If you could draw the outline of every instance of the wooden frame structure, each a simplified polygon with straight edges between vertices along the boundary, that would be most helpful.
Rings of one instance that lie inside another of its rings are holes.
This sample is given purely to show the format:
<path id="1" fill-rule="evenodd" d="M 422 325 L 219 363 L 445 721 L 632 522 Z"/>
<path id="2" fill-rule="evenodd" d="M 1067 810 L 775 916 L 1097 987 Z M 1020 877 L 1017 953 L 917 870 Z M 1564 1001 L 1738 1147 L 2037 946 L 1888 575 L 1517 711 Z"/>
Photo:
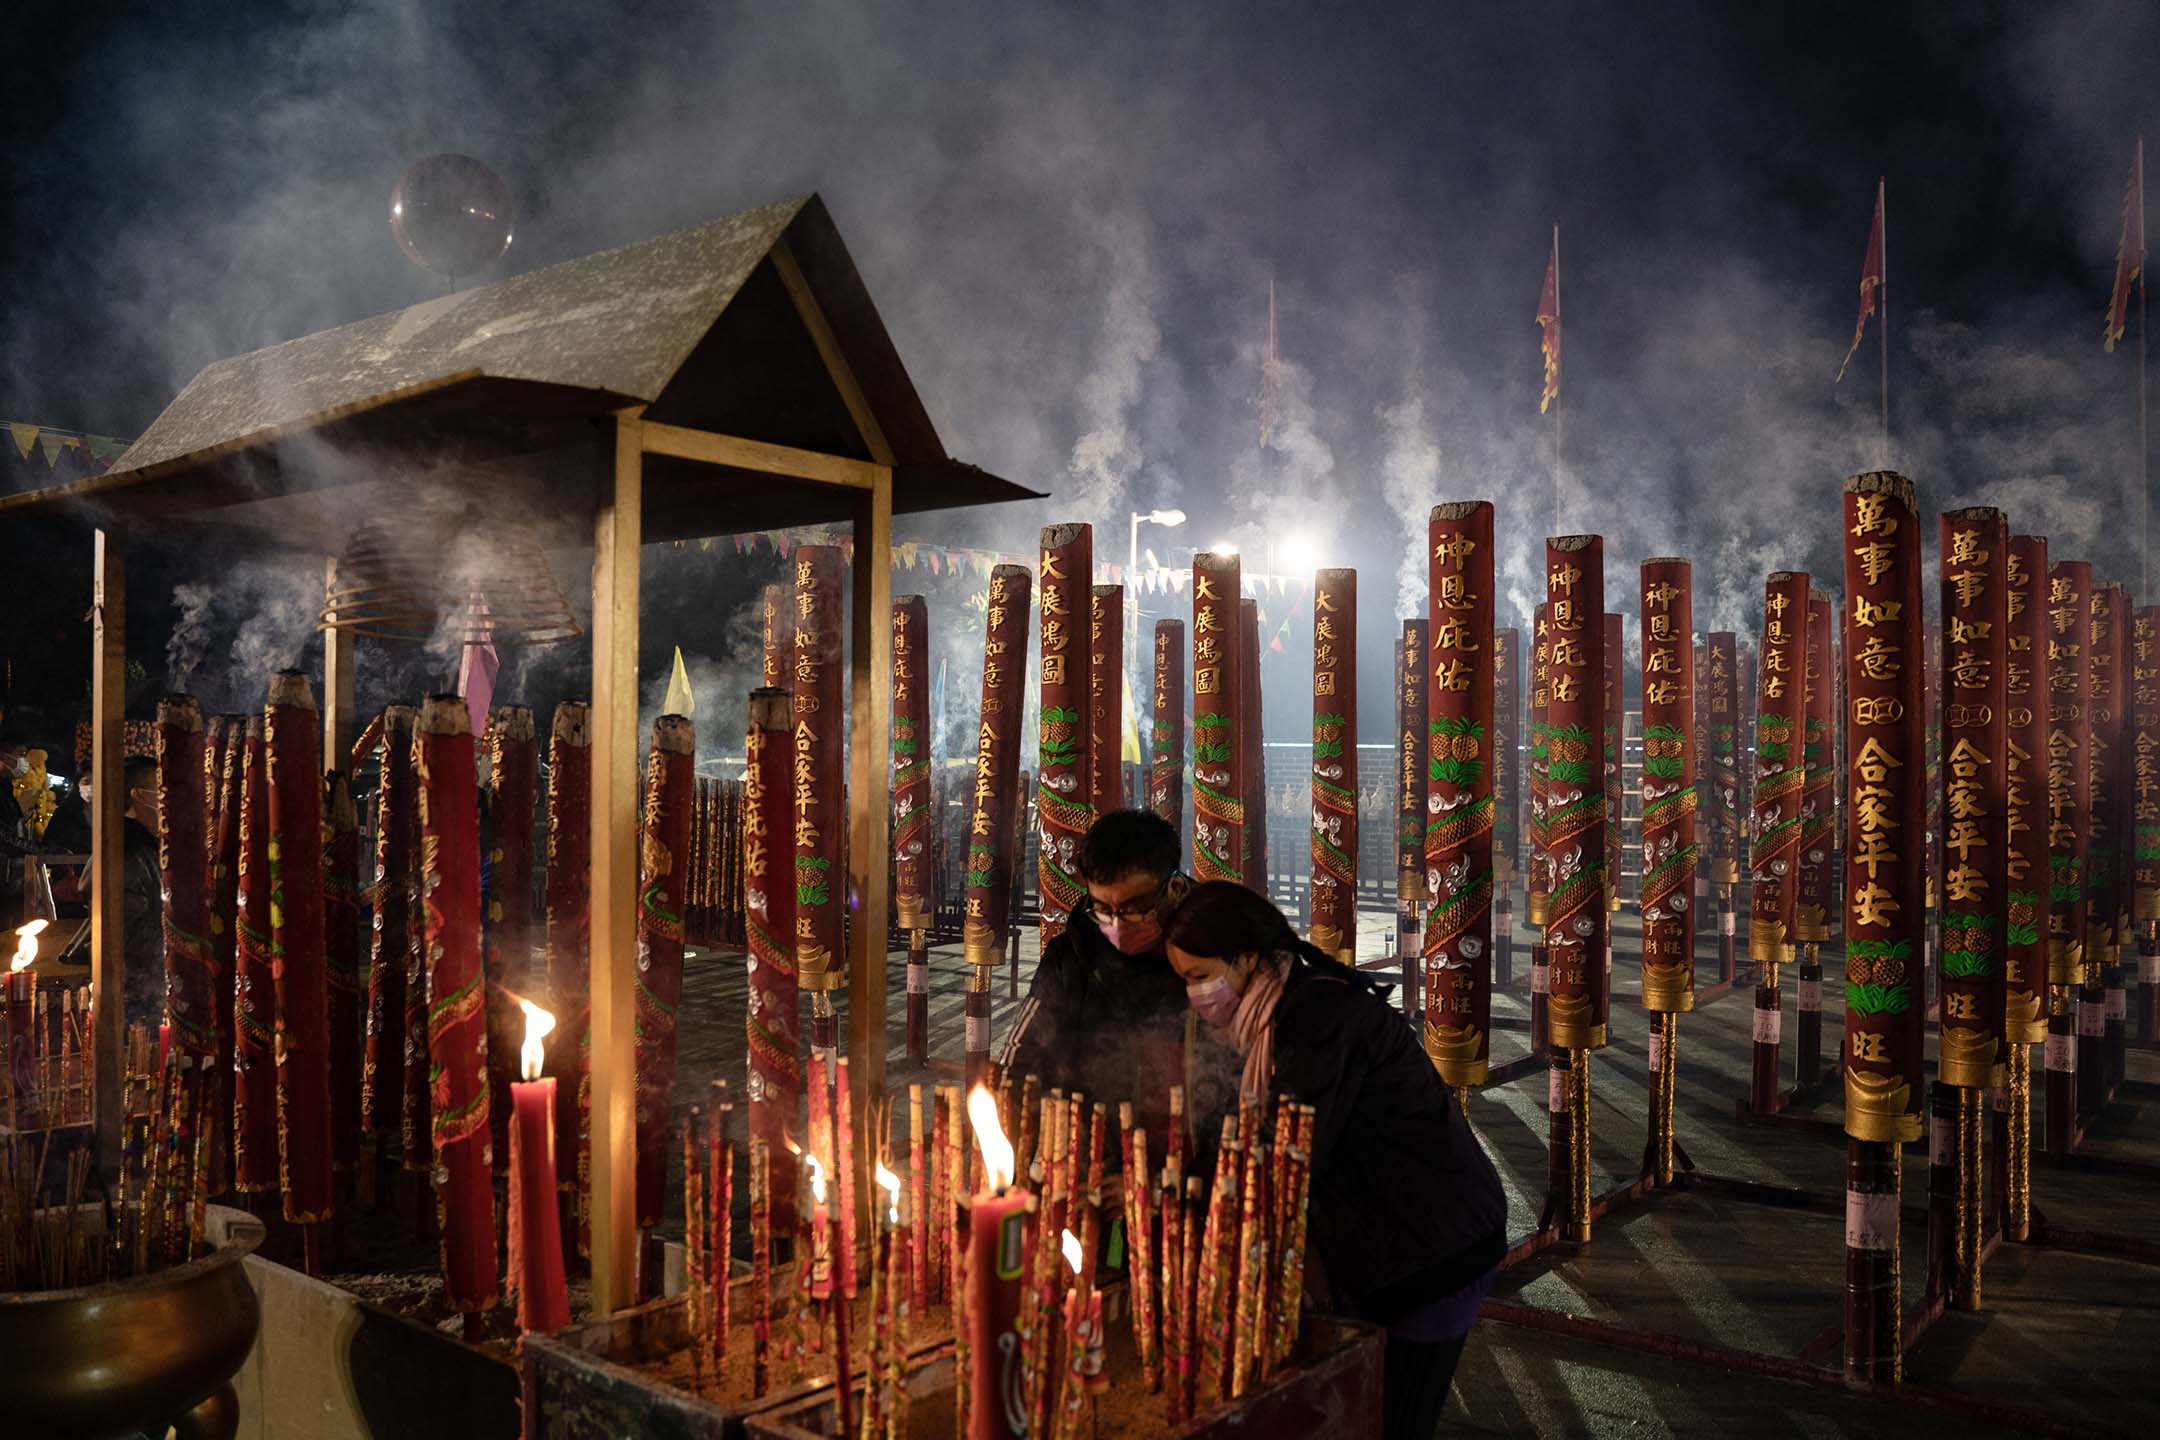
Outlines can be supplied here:
<path id="1" fill-rule="evenodd" d="M 95 524 L 92 973 L 99 995 L 120 996 L 126 545 L 131 534 L 328 556 L 326 579 L 334 582 L 340 543 L 388 482 L 481 480 L 516 498 L 545 545 L 592 547 L 592 867 L 593 1311 L 604 1316 L 635 1300 L 633 1051 L 639 749 L 637 689 L 641 547 L 647 543 L 816 523 L 848 523 L 854 533 L 849 660 L 849 880 L 861 908 L 849 940 L 849 1042 L 858 1119 L 884 1091 L 888 881 L 891 535 L 898 514 L 1038 497 L 1032 492 L 947 456 L 822 202 L 812 194 L 418 305 L 207 366 L 106 475 L 0 499 L 0 516 L 72 512 Z M 325 627 L 324 763 L 347 756 L 356 733 L 354 637 Z M 119 1157 L 122 1006 L 97 1007 L 95 1133 L 101 1165 Z"/>

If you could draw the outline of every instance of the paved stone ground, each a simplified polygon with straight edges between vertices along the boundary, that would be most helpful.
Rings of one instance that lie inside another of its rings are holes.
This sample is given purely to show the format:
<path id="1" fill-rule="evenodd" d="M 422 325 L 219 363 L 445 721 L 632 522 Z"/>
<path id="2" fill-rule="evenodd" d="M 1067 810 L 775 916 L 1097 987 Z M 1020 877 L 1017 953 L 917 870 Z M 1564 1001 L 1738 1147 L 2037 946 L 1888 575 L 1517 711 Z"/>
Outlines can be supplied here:
<path id="1" fill-rule="evenodd" d="M 1734 1116 L 1750 1067 L 1750 992 L 1744 986 L 1679 1019 L 1678 1139 L 1702 1173 L 1810 1191 L 1824 1202 L 1813 1208 L 1770 1205 L 1709 1185 L 1658 1194 L 1602 1218 L 1588 1247 L 1558 1246 L 1504 1272 L 1495 1297 L 1702 1344 L 1792 1359 L 1839 1320 L 1842 1300 L 1842 1145 L 1835 1088 L 1810 1113 L 1829 1123 L 1823 1135 L 1740 1124 Z M 2014 1429 L 1958 1412 L 1887 1404 L 1880 1397 L 1747 1375 L 1514 1325 L 1486 1323 L 1474 1335 L 1444 1417 L 1443 1431 L 1530 1434 L 1998 1435 Z M 1910 1379 L 1982 1402 L 2052 1415 L 2086 1435 L 2160 1431 L 2160 1266 L 2060 1249 L 2004 1246 L 1987 1265 L 1983 1311 L 1938 1320 L 1908 1357 Z M 1618 916 L 1610 1044 L 1592 1062 L 1594 1189 L 1600 1193 L 1637 1176 L 1645 1138 L 1648 1019 L 1638 1006 L 1636 923 Z M 1468 1112 L 1508 1186 L 1511 1234 L 1534 1229 L 1546 1176 L 1546 1074 L 1540 1069 L 1476 1095 Z M 744 1060 L 741 957 L 699 951 L 688 961 L 681 1022 L 683 1088 L 721 1075 L 739 1084 Z M 2151 1237 L 2160 1189 L 2145 1177 L 2042 1165 L 2034 1171 L 2033 1200 L 2054 1227 Z M 2131 1052 L 2128 1091 L 2088 1137 L 2083 1154 L 2160 1168 L 2160 1055 Z M 931 953 L 932 1056 L 956 1064 L 961 1054 L 962 965 L 955 946 Z M 1527 1023 L 1527 948 L 1519 936 L 1513 961 L 1518 987 L 1495 996 L 1494 1064 L 1526 1053 Z M 1923 1303 L 1925 1226 L 1909 1218 L 1902 1249 L 1905 1304 Z M 894 953 L 888 977 L 889 1054 L 904 1053 L 904 955 Z M 1361 917 L 1361 954 L 1378 958 L 1391 948 L 1393 916 L 1376 910 Z M 1928 1176 L 1924 1145 L 1906 1154 L 1905 1204 L 1923 1206 Z M 1016 1008 L 1001 972 L 994 993 L 994 1030 L 1001 1038 Z M 1842 1012 L 1825 1013 L 1824 1069 L 1836 1061 Z M 1785 1084 L 1794 1083 L 1796 1021 L 1787 1011 Z M 923 1074 L 896 1060 L 888 1076 L 896 1094 Z M 1032 934 L 1022 943 L 1021 990 L 1035 960 Z M 1701 980 L 1715 979 L 1715 946 L 1704 941 Z"/>

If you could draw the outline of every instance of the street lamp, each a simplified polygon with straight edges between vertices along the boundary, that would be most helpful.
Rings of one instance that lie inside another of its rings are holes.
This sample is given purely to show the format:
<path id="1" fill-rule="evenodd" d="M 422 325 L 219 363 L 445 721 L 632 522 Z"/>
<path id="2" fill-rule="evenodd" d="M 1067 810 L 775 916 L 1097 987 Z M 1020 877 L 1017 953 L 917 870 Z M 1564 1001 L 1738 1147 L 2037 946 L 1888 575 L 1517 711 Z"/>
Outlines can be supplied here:
<path id="1" fill-rule="evenodd" d="M 1125 599 L 1126 603 L 1125 643 L 1123 660 L 1125 685 L 1129 688 L 1134 672 L 1138 618 L 1136 575 L 1139 555 L 1138 530 L 1143 523 L 1168 528 L 1182 526 L 1187 518 L 1185 512 L 1175 508 L 1131 513 L 1129 561 L 1126 573 Z M 1122 715 L 1117 720 L 1122 734 Z M 1136 699 L 1133 707 L 1136 715 L 1138 711 Z"/>

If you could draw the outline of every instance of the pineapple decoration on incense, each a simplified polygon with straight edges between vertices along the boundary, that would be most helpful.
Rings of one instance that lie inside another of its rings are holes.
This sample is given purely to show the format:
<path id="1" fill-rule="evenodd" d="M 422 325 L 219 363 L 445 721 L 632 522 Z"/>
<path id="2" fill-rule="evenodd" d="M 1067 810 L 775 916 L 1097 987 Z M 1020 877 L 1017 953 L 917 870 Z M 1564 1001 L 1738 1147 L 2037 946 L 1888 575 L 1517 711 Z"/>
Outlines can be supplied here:
<path id="1" fill-rule="evenodd" d="M 1649 1072 L 1649 1151 L 1644 1168 L 1662 1185 L 1672 1183 L 1675 1152 L 1673 1129 L 1676 1082 L 1677 1015 L 1694 1009 L 1694 897 L 1698 864 L 1694 661 L 1691 568 L 1684 558 L 1658 558 L 1644 561 L 1641 568 L 1641 656 L 1643 728 L 1640 913 L 1642 924 L 1642 1004 L 1652 1017 Z"/>
<path id="2" fill-rule="evenodd" d="M 1426 1053 L 1463 1105 L 1488 1073 L 1491 985 L 1493 774 L 1490 762 L 1493 721 L 1493 507 L 1488 501 L 1439 504 L 1430 513 L 1427 674 L 1427 819 L 1423 839 L 1423 1040 Z"/>
<path id="3" fill-rule="evenodd" d="M 1245 846 L 1244 759 L 1237 702 L 1243 688 L 1241 677 L 1247 658 L 1238 647 L 1240 562 L 1236 555 L 1200 551 L 1193 559 L 1194 607 L 1192 661 L 1193 695 L 1193 869 L 1197 879 L 1242 882 Z"/>
<path id="4" fill-rule="evenodd" d="M 2007 904 L 2006 675 L 2008 530 L 2001 510 L 1973 507 L 1940 516 L 1941 656 L 1945 732 L 1941 803 L 1945 826 L 1941 907 L 1939 1080 L 1957 1089 L 1957 1209 L 1955 1301 L 1961 1310 L 1979 1308 L 1985 1174 L 1981 1141 L 1987 1091 L 2002 1083 L 2001 1042 L 2005 1012 L 2002 960 Z"/>
<path id="5" fill-rule="evenodd" d="M 1921 548 L 1913 486 L 1895 472 L 1869 472 L 1846 481 L 1842 531 L 1845 589 L 1843 661 L 1850 718 L 1845 857 L 1846 1004 L 1843 1061 L 1847 1153 L 1845 1371 L 1847 1378 L 1880 1381 L 1900 1378 L 1901 1354 L 1899 1147 L 1919 1137 L 1924 1038 L 1918 994 L 1920 938 L 1925 926 L 1925 741 Z"/>
<path id="6" fill-rule="evenodd" d="M 1013 892 L 1013 859 L 1019 840 L 1014 810 L 1028 641 L 1026 623 L 1030 607 L 1031 576 L 1025 566 L 998 565 L 991 571 L 986 610 L 986 633 L 974 779 L 970 798 L 962 942 L 968 971 L 965 983 L 965 1071 L 969 1084 L 984 1083 L 990 1064 L 992 975 L 1005 950 Z"/>
<path id="7" fill-rule="evenodd" d="M 1322 569 L 1315 578 L 1314 601 L 1311 893 L 1311 941 L 1315 946 L 1347 964 L 1354 964 L 1356 948 L 1356 883 L 1359 840 L 1358 813 L 1356 642 L 1356 572 L 1350 569 Z"/>
<path id="8" fill-rule="evenodd" d="M 1589 1053 L 1605 1044 L 1608 1000 L 1604 955 L 1608 916 L 1604 888 L 1606 803 L 1601 751 L 1603 715 L 1602 537 L 1576 534 L 1547 541 L 1548 708 L 1546 825 L 1551 871 L 1545 926 L 1549 968 L 1548 1031 L 1555 1058 L 1549 1109 L 1565 1112 L 1569 1137 L 1566 1200 L 1569 1235 L 1580 1243 L 1590 1237 Z"/>
<path id="9" fill-rule="evenodd" d="M 1756 763 L 1750 860 L 1752 875 L 1749 957 L 1761 967 L 1755 995 L 1750 1108 L 1766 1116 L 1780 1109 L 1779 1060 L 1782 1015 L 1778 966 L 1791 959 L 1800 876 L 1806 770 L 1804 748 L 1806 701 L 1809 577 L 1801 572 L 1775 572 L 1766 579 L 1764 625 L 1759 663 Z"/>
<path id="10" fill-rule="evenodd" d="M 1087 620 L 1092 603 L 1092 531 L 1089 525 L 1069 523 L 1045 527 L 1041 533 L 1040 590 L 1040 681 L 1038 779 L 1040 937 L 1045 946 L 1060 933 L 1085 892 L 1076 874 L 1080 846 L 1096 815 L 1091 802 L 1091 654 Z"/>
<path id="11" fill-rule="evenodd" d="M 905 1037 L 906 1055 L 911 1064 L 928 1062 L 929 999 L 928 930 L 931 923 L 930 868 L 931 771 L 928 750 L 930 735 L 927 686 L 923 682 L 928 659 L 926 603 L 920 595 L 896 597 L 892 605 L 892 702 L 891 745 L 895 920 L 907 936 Z"/>

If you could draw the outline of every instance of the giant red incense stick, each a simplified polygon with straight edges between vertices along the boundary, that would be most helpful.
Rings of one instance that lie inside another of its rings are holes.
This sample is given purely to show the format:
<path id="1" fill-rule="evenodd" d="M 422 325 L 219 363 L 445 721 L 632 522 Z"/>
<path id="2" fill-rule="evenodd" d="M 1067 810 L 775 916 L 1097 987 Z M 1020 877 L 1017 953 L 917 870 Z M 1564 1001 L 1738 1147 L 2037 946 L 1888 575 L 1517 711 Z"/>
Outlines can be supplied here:
<path id="1" fill-rule="evenodd" d="M 1719 957 L 1718 982 L 1723 983 L 1734 980 L 1736 928 L 1735 888 L 1738 880 L 1741 845 L 1739 816 L 1740 776 L 1738 758 L 1738 664 L 1736 636 L 1731 632 L 1709 632 L 1705 641 L 1708 731 L 1707 742 L 1710 756 L 1711 880 L 1716 889 Z"/>
<path id="2" fill-rule="evenodd" d="M 252 714 L 246 721 L 240 806 L 235 983 L 234 1188 L 243 1193 L 273 1192 L 278 1184 L 277 1086 L 274 1055 L 275 984 L 272 954 L 272 880 L 270 866 L 271 822 L 262 717 Z"/>
<path id="3" fill-rule="evenodd" d="M 2121 959 L 2129 928 L 2127 867 L 2130 847 L 2129 701 L 2128 678 L 2129 603 L 2120 584 L 2097 585 L 2093 591 L 2091 683 L 2092 743 L 2090 753 L 2093 839 L 2088 871 L 2088 975 L 2080 1006 L 2099 1006 L 2101 1044 L 2090 1074 L 2080 1077 L 2084 1111 L 2097 1114 L 2119 1076 L 2126 1006 Z M 2093 1027 L 2091 1012 L 2082 1010 L 2081 1034 Z"/>
<path id="4" fill-rule="evenodd" d="M 287 670 L 272 679 L 264 717 L 271 830 L 269 855 L 276 1026 L 276 1094 L 284 1218 L 309 1226 L 328 1217 L 333 1209 L 328 1002 L 324 930 L 321 723 L 305 672 Z M 316 1273 L 319 1264 L 311 1248 L 309 1270 Z"/>
<path id="5" fill-rule="evenodd" d="M 1267 794 L 1264 759 L 1263 722 L 1260 664 L 1262 651 L 1256 600 L 1240 599 L 1238 606 L 1238 646 L 1243 665 L 1239 679 L 1239 742 L 1243 758 L 1245 842 L 1244 883 L 1258 894 L 1268 894 Z"/>
<path id="6" fill-rule="evenodd" d="M 1158 619 L 1154 635 L 1153 693 L 1148 806 L 1182 835 L 1184 826 L 1185 713 L 1185 625 L 1177 619 Z"/>
<path id="7" fill-rule="evenodd" d="M 793 763 L 791 694 L 783 688 L 759 688 L 749 696 L 743 824 L 745 906 L 748 958 L 746 1026 L 753 1196 L 765 1198 L 786 1193 L 792 1171 L 785 1143 L 803 1088 L 800 1054 L 799 999 L 792 944 L 794 905 L 790 773 Z M 754 1217 L 753 1234 L 761 1227 L 769 1241 L 771 1216 Z"/>
<path id="8" fill-rule="evenodd" d="M 240 801 L 246 730 L 243 717 L 227 716 L 214 721 L 211 733 L 217 743 L 214 753 L 206 751 L 207 778 L 214 799 L 209 871 L 210 896 L 209 933 L 211 937 L 217 1053 L 210 1090 L 212 1154 L 209 1194 L 223 1194 L 230 1187 L 233 1103 Z"/>
<path id="9" fill-rule="evenodd" d="M 1845 923 L 1846 949 L 1845 1129 L 1848 1137 L 1844 1370 L 1851 1379 L 1897 1379 L 1902 1351 L 1902 1314 L 1898 1287 L 1900 1210 L 1898 1148 L 1919 1135 L 1922 1066 L 1920 936 L 1923 925 L 1924 758 L 1921 540 L 1912 484 L 1893 472 L 1872 472 L 1846 481 L 1842 534 L 1846 604 L 1843 632 L 1852 753 L 1846 776 Z"/>
<path id="10" fill-rule="evenodd" d="M 205 736 L 199 707 L 191 697 L 172 694 L 159 702 L 156 723 L 159 863 L 164 896 L 162 917 L 165 963 L 165 1013 L 176 1043 L 201 1058 L 216 1053 L 216 1009 L 206 862 Z"/>
<path id="11" fill-rule="evenodd" d="M 395 704 L 382 712 L 380 763 L 375 805 L 375 854 L 371 894 L 373 913 L 363 1081 L 363 1110 L 376 1147 L 379 1175 L 394 1136 L 401 1136 L 405 1113 L 406 985 L 412 931 L 419 918 L 417 896 L 419 861 L 413 844 L 417 831 L 417 784 L 413 766 L 412 734 L 416 710 Z M 377 1203 L 387 1203 L 387 1196 L 379 1193 Z"/>
<path id="12" fill-rule="evenodd" d="M 2138 1043 L 2147 1047 L 2160 1040 L 2160 607 L 2146 606 L 2134 611 L 2127 653 L 2132 720 L 2128 777 L 2132 793 L 2132 857 L 2129 908 L 2137 939 L 2139 996 Z"/>
<path id="13" fill-rule="evenodd" d="M 1801 862 L 1802 808 L 1807 775 L 1804 755 L 1809 577 L 1801 572 L 1777 572 L 1768 576 L 1760 657 L 1750 870 L 1752 874 L 1749 957 L 1761 967 L 1755 994 L 1754 1041 L 1750 1106 L 1761 1115 L 1777 1110 L 1782 1012 L 1778 966 L 1793 958 L 1793 940 Z"/>
<path id="14" fill-rule="evenodd" d="M 2005 910 L 2003 958 L 2005 1064 L 2008 1113 L 2005 1119 L 2005 1232 L 2020 1242 L 2029 1236 L 2030 1122 L 2030 1047 L 2047 1041 L 2047 918 L 2050 908 L 2046 763 L 2048 722 L 2047 673 L 2048 622 L 2044 604 L 2048 568 L 2044 537 L 2013 536 L 2008 539 L 2005 572 L 2007 635 L 2004 667 L 2006 783 Z"/>
<path id="15" fill-rule="evenodd" d="M 1445 1082 L 1462 1094 L 1484 1081 L 1488 1072 L 1491 987 L 1493 772 L 1491 762 L 1494 705 L 1493 622 L 1495 607 L 1492 504 L 1478 501 L 1435 505 L 1429 516 L 1427 695 L 1427 822 L 1423 835 L 1423 1046 Z"/>
<path id="16" fill-rule="evenodd" d="M 640 874 L 636 1008 L 637 1219 L 641 1227 L 657 1226 L 665 1214 L 667 1161 L 677 1049 L 677 1013 L 681 998 L 684 938 L 682 920 L 694 761 L 695 728 L 689 718 L 664 714 L 655 720 L 647 764 Z"/>
<path id="17" fill-rule="evenodd" d="M 928 1059 L 929 1004 L 927 932 L 932 922 L 930 724 L 926 667 L 929 663 L 926 607 L 922 596 L 901 596 L 892 605 L 892 685 L 891 748 L 894 878 L 893 892 L 896 924 L 908 934 L 906 981 L 906 1054 L 917 1064 Z"/>
<path id="18" fill-rule="evenodd" d="M 490 838 L 485 894 L 484 960 L 488 981 L 491 1144 L 497 1175 L 508 1175 L 511 1116 L 510 1087 L 520 1076 L 520 1050 L 526 1022 L 510 988 L 513 978 L 522 989 L 533 948 L 533 890 L 537 755 L 533 714 L 524 706 L 506 706 L 490 711 L 484 739 L 490 761 L 486 834 Z"/>
<path id="19" fill-rule="evenodd" d="M 589 990 L 591 749 L 589 707 L 582 701 L 559 702 L 551 719 L 546 877 L 546 929 L 548 992 L 560 1018 L 548 1046 L 546 1072 L 555 1078 L 555 1153 L 558 1157 L 558 1189 L 573 1196 L 577 1252 L 589 1254 L 590 1128 L 590 994 Z"/>
<path id="20" fill-rule="evenodd" d="M 793 879 L 796 895 L 794 936 L 798 985 L 812 996 L 812 1052 L 820 1057 L 832 1055 L 837 1039 L 831 993 L 844 984 L 845 811 L 843 789 L 843 739 L 846 706 L 839 619 L 845 564 L 838 546 L 799 546 L 794 555 L 794 625 L 792 638 L 793 738 Z"/>
<path id="21" fill-rule="evenodd" d="M 1642 922 L 1642 1004 L 1652 1015 L 1649 1135 L 1652 1165 L 1660 1185 L 1672 1182 L 1677 1036 L 1677 1015 L 1694 1007 L 1694 902 L 1696 897 L 1698 792 L 1693 778 L 1697 753 L 1691 566 L 1684 558 L 1647 559 L 1641 566 L 1642 780 L 1642 871 L 1638 900 Z"/>
<path id="22" fill-rule="evenodd" d="M 1396 670 L 1398 770 L 1396 843 L 1397 953 L 1401 956 L 1403 997 L 1406 1010 L 1416 1013 L 1424 993 L 1418 981 L 1418 927 L 1425 888 L 1424 860 L 1429 768 L 1427 762 L 1428 706 L 1428 622 L 1423 617 L 1403 620 Z"/>
<path id="23" fill-rule="evenodd" d="M 1237 555 L 1200 552 L 1193 559 L 1194 611 L 1192 642 L 1194 873 L 1199 880 L 1242 880 L 1246 838 L 1244 753 L 1238 704 L 1246 658 L 1239 646 L 1238 603 L 1241 568 Z"/>
<path id="24" fill-rule="evenodd" d="M 1312 813 L 1310 934 L 1313 945 L 1348 963 L 1354 963 L 1357 937 L 1358 794 L 1356 625 L 1357 621 L 1356 571 L 1348 569 L 1322 569 L 1316 576 L 1314 594 Z"/>
<path id="25" fill-rule="evenodd" d="M 1837 660 L 1831 646 L 1832 608 L 1829 599 L 1811 592 L 1807 608 L 1807 641 L 1805 671 L 1805 714 L 1802 749 L 1805 776 L 1801 800 L 1801 823 L 1793 937 L 1805 948 L 1798 961 L 1798 1078 L 1803 1087 L 1813 1087 L 1820 1079 L 1821 982 L 1820 945 L 1833 937 L 1831 870 L 1836 860 L 1832 832 L 1838 820 L 1834 794 L 1838 772 L 1833 753 Z"/>
<path id="26" fill-rule="evenodd" d="M 969 967 L 965 985 L 965 1071 L 969 1084 L 983 1083 L 988 1070 L 991 1026 L 990 986 L 993 969 L 1005 952 L 1013 890 L 1014 858 L 1020 843 L 1014 816 L 1027 652 L 1027 629 L 1031 580 L 1025 566 L 999 565 L 991 571 L 986 608 L 986 632 L 974 775 L 971 789 L 965 876 L 963 956 Z"/>
<path id="27" fill-rule="evenodd" d="M 362 920 L 359 891 L 359 831 L 349 775 L 339 770 L 328 777 L 326 808 L 328 838 L 325 850 L 324 907 L 332 1158 L 334 1170 L 348 1175 L 358 1167 L 364 1122 L 362 1104 L 362 1047 L 364 995 L 360 958 Z"/>
<path id="28" fill-rule="evenodd" d="M 1084 894 L 1078 874 L 1078 851 L 1095 815 L 1090 799 L 1091 731 L 1089 716 L 1092 665 L 1087 633 L 1092 577 L 1092 530 L 1085 524 L 1061 524 L 1043 528 L 1040 539 L 1040 674 L 1038 799 L 1040 926 L 1043 945 L 1062 932 L 1068 915 Z"/>
<path id="29" fill-rule="evenodd" d="M 1533 1055 L 1545 1055 L 1549 1048 L 1549 1011 L 1550 967 L 1544 927 L 1548 915 L 1551 869 L 1548 847 L 1551 743 L 1550 738 L 1550 656 L 1552 651 L 1549 605 L 1541 601 L 1534 608 L 1534 640 L 1530 666 L 1529 725 L 1525 782 L 1529 819 L 1529 845 L 1526 884 L 1526 915 L 1531 935 L 1530 1011 L 1530 1048 Z"/>
<path id="30" fill-rule="evenodd" d="M 446 1305 L 454 1312 L 470 1314 L 490 1308 L 497 1299 L 493 1194 L 488 1153 L 489 1095 L 486 1072 L 486 1017 L 481 945 L 479 850 L 475 753 L 466 701 L 457 695 L 436 695 L 424 702 L 416 726 L 415 761 L 419 787 L 426 958 L 427 1052 L 432 1078 L 431 1134 Z"/>
<path id="31" fill-rule="evenodd" d="M 1493 637 L 1494 715 L 1491 747 L 1495 812 L 1493 835 L 1494 859 L 1494 917 L 1492 985 L 1504 987 L 1512 984 L 1512 952 L 1514 928 L 1512 885 L 1522 866 L 1523 748 L 1522 713 L 1521 632 L 1513 628 L 1497 628 Z"/>
<path id="32" fill-rule="evenodd" d="M 1089 660 L 1089 798 L 1097 816 L 1125 807 L 1123 768 L 1124 665 L 1124 587 L 1120 585 L 1094 585 L 1090 593 Z"/>
<path id="33" fill-rule="evenodd" d="M 2048 588 L 2048 707 L 2047 762 L 2049 798 L 2049 943 L 2050 1035 L 2045 1052 L 2047 1072 L 2047 1143 L 2050 1153 L 2067 1154 L 2075 1138 L 2077 1102 L 2077 1067 L 2084 1057 L 2077 1035 L 2079 989 L 2086 984 L 2088 913 L 2086 879 L 2093 815 L 2090 763 L 2091 593 L 2090 566 L 2082 561 L 2057 561 L 2051 569 Z"/>

